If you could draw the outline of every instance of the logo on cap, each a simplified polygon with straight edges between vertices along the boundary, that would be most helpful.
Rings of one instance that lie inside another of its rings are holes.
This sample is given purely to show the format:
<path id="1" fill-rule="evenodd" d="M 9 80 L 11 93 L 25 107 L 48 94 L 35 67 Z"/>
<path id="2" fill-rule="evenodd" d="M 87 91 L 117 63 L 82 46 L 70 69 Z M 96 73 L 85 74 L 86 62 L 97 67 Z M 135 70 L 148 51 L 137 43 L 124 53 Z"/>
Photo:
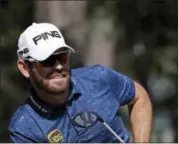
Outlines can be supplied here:
<path id="1" fill-rule="evenodd" d="M 23 55 L 28 53 L 29 51 L 29 49 L 27 48 L 24 49 L 19 51 L 19 55 Z"/>
<path id="2" fill-rule="evenodd" d="M 50 37 L 52 37 L 61 38 L 61 37 L 58 31 L 52 31 L 48 32 L 45 32 L 35 36 L 34 38 L 33 36 L 33 42 L 37 45 L 39 40 L 46 40 Z"/>
<path id="3" fill-rule="evenodd" d="M 60 130 L 56 129 L 54 130 L 53 130 L 47 135 L 49 136 L 47 136 L 50 143 L 62 143 L 64 139 L 64 138 Z"/>

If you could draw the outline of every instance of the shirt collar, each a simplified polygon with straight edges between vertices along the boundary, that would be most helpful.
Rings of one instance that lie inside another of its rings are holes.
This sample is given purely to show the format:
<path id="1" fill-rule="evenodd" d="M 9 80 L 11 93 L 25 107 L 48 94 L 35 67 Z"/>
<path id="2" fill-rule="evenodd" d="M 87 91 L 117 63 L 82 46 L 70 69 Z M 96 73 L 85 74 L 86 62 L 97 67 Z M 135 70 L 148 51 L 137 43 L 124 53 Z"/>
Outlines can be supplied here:
<path id="1" fill-rule="evenodd" d="M 48 114 L 52 112 L 53 110 L 58 108 L 58 106 L 56 106 L 49 104 L 46 102 L 45 102 L 39 98 L 33 88 L 31 89 L 31 93 L 28 100 L 29 100 L 33 107 L 38 111 L 43 113 L 44 114 Z M 72 76 L 71 78 L 70 93 L 68 100 L 69 105 L 70 105 L 72 101 L 80 96 L 81 92 L 79 89 L 75 80 Z M 60 110 L 60 107 L 59 108 Z"/>
<path id="2" fill-rule="evenodd" d="M 73 78 L 75 77 L 71 77 L 71 92 L 69 98 L 69 100 L 73 99 L 76 95 L 80 95 L 81 93 L 81 92 L 77 84 L 75 79 Z"/>

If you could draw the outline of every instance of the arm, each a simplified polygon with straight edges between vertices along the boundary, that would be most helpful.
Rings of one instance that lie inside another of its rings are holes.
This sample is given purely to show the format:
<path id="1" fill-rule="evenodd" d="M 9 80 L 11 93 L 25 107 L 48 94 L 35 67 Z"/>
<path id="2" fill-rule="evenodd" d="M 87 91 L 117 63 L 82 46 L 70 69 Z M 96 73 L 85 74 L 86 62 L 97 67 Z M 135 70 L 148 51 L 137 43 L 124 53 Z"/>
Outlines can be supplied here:
<path id="1" fill-rule="evenodd" d="M 121 106 L 130 104 L 129 105 L 130 111 L 130 115 L 133 132 L 134 138 L 134 142 L 149 142 L 150 138 L 151 129 L 152 121 L 152 109 L 150 100 L 147 93 L 142 86 L 137 83 L 136 83 L 131 79 L 125 75 L 122 74 L 111 69 L 101 66 L 100 69 L 100 74 L 104 75 L 105 80 L 104 82 L 110 85 L 111 88 L 114 93 L 116 98 Z"/>
<path id="2" fill-rule="evenodd" d="M 139 84 L 135 82 L 135 96 L 134 98 L 129 105 L 130 117 L 133 133 L 134 142 L 149 142 L 150 140 L 151 131 L 152 123 L 152 107 L 151 102 L 147 93 L 143 87 Z"/>

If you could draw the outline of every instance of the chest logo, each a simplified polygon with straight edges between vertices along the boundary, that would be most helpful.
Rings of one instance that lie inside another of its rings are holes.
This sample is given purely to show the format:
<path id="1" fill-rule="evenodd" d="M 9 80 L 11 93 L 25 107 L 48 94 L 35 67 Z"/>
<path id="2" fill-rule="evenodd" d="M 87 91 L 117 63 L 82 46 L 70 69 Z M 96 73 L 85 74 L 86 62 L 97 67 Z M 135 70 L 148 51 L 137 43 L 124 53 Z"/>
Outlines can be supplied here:
<path id="1" fill-rule="evenodd" d="M 64 139 L 63 135 L 60 130 L 56 129 L 54 130 L 53 130 L 47 135 L 49 136 L 47 136 L 50 143 L 62 143 Z"/>
<path id="2" fill-rule="evenodd" d="M 75 119 L 73 119 L 75 124 L 81 127 L 86 128 L 91 127 L 96 123 L 98 119 L 97 115 L 93 112 L 80 112 L 82 113 L 78 113 L 74 118 Z"/>

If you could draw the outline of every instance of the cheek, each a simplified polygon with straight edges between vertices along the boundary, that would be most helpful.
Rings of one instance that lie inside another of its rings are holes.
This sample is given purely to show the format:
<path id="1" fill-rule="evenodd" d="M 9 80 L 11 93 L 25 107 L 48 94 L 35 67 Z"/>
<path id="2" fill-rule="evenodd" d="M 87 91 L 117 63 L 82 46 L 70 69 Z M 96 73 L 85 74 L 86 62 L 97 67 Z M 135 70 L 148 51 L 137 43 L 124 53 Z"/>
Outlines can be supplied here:
<path id="1" fill-rule="evenodd" d="M 40 77 L 44 78 L 48 77 L 46 76 L 51 72 L 51 68 L 46 68 L 38 67 L 38 65 L 35 69 L 35 70 L 38 74 Z"/>
<path id="2" fill-rule="evenodd" d="M 41 77 L 46 78 L 51 71 L 50 69 L 40 69 L 38 72 Z"/>
<path id="3" fill-rule="evenodd" d="M 69 59 L 63 66 L 64 68 L 70 70 L 71 66 L 71 63 Z"/>

